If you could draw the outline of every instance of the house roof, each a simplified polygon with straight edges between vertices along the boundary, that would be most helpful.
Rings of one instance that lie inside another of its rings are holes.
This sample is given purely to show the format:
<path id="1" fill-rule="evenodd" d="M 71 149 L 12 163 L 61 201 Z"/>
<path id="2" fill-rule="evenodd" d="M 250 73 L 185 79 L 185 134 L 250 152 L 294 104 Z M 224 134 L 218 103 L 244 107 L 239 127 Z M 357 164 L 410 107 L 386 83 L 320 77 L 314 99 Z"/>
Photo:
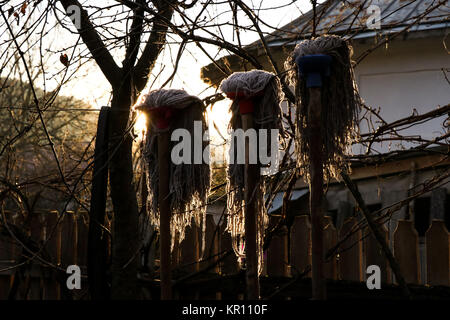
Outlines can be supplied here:
<path id="1" fill-rule="evenodd" d="M 317 8 L 317 16 L 319 21 L 316 27 L 316 34 L 332 33 L 335 34 L 346 34 L 354 38 L 360 38 L 374 36 L 376 30 L 367 28 L 367 22 L 373 12 L 369 8 L 374 5 L 379 7 L 381 16 L 380 22 L 381 26 L 380 32 L 395 31 L 417 21 L 410 31 L 416 31 L 441 28 L 447 28 L 450 24 L 450 6 L 448 1 L 414 0 L 352 0 L 344 1 L 328 0 L 321 4 Z M 266 41 L 271 45 L 277 45 L 286 44 L 286 41 L 292 40 L 296 40 L 310 36 L 312 32 L 312 19 L 313 13 L 310 11 L 266 37 Z"/>
<path id="2" fill-rule="evenodd" d="M 353 39 L 357 39 L 373 37 L 378 34 L 386 34 L 400 31 L 406 26 L 413 24 L 407 32 L 414 32 L 421 31 L 425 32 L 438 29 L 444 29 L 450 26 L 450 5 L 448 0 L 349 0 L 345 1 L 329 0 L 318 5 L 316 11 L 317 21 L 316 34 L 323 34 L 327 33 L 338 34 Z M 311 37 L 313 12 L 312 10 L 265 37 L 266 42 L 269 47 L 277 47 L 292 46 L 301 40 Z M 201 77 L 205 82 L 215 85 L 225 76 L 215 64 L 211 63 L 201 69 Z M 240 71 L 243 65 L 243 60 L 233 54 L 217 60 L 217 64 L 230 71 Z M 375 30 L 367 27 L 367 21 L 373 13 L 368 9 L 372 4 L 380 7 L 380 30 Z M 256 50 L 262 47 L 259 39 L 244 48 L 249 51 Z"/>

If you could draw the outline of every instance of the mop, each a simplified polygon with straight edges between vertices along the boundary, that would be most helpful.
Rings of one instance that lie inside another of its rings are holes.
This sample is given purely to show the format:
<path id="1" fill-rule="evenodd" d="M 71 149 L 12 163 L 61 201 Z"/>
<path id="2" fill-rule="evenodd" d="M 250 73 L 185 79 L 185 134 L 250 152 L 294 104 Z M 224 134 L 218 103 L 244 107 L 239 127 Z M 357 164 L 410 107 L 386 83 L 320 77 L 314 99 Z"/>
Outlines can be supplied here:
<path id="1" fill-rule="evenodd" d="M 202 231 L 202 238 L 201 251 L 203 256 L 205 248 L 206 209 L 207 199 L 210 187 L 210 171 L 209 162 L 202 161 L 198 164 L 194 161 L 196 149 L 194 131 L 194 121 L 201 121 L 201 152 L 207 147 L 209 142 L 202 139 L 207 128 L 204 116 L 204 107 L 202 101 L 195 96 L 191 96 L 182 90 L 162 90 L 151 91 L 136 108 L 147 114 L 148 121 L 143 150 L 144 167 L 146 171 L 148 192 L 147 207 L 150 223 L 160 230 L 161 241 L 169 241 L 166 233 L 170 233 L 170 242 L 161 247 L 161 257 L 169 266 L 164 276 L 170 277 L 170 251 L 184 240 L 186 227 L 190 226 L 192 220 Z M 188 130 L 191 138 L 191 162 L 176 164 L 171 160 L 172 149 L 180 142 L 171 140 L 172 133 L 179 128 Z M 170 299 L 170 291 L 164 296 Z M 161 277 L 163 277 L 163 267 L 161 266 Z"/>
<path id="2" fill-rule="evenodd" d="M 296 47 L 285 63 L 285 67 L 288 72 L 288 80 L 295 88 L 297 98 L 296 129 L 296 147 L 297 165 L 302 175 L 309 184 L 312 234 L 312 293 L 313 299 L 326 299 L 326 290 L 323 269 L 323 188 L 324 182 L 332 178 L 337 178 L 341 172 L 347 172 L 350 168 L 344 156 L 352 142 L 356 140 L 358 135 L 357 126 L 358 117 L 362 102 L 357 91 L 351 62 L 352 48 L 341 36 L 325 35 L 314 39 L 301 41 Z"/>
<path id="3" fill-rule="evenodd" d="M 308 77 L 300 73 L 296 61 L 300 62 L 302 57 L 314 55 L 324 55 L 332 57 L 327 71 L 328 75 L 322 73 L 322 93 L 321 100 L 323 108 L 320 118 L 323 135 L 322 139 L 324 164 L 324 177 L 327 182 L 331 178 L 337 178 L 341 170 L 350 171 L 348 163 L 345 159 L 345 155 L 353 141 L 357 140 L 359 135 L 357 123 L 362 103 L 357 90 L 351 59 L 352 53 L 352 48 L 343 38 L 332 35 L 325 35 L 311 40 L 305 40 L 298 44 L 285 63 L 285 68 L 288 72 L 288 82 L 295 87 L 297 99 L 297 109 L 296 146 L 297 161 L 300 173 L 308 182 L 310 169 L 309 148 L 308 108 L 309 94 L 307 83 Z M 305 68 L 314 68 L 314 61 L 310 60 L 310 64 L 304 63 Z M 312 79 L 318 76 L 310 72 L 305 72 L 311 75 Z M 320 62 L 317 67 L 322 68 Z"/>
<path id="4" fill-rule="evenodd" d="M 263 197 L 265 190 L 264 182 L 260 174 L 261 164 L 248 164 L 249 152 L 249 146 L 246 142 L 246 165 L 237 163 L 238 146 L 232 138 L 230 153 L 232 158 L 228 167 L 227 194 L 228 218 L 227 231 L 231 233 L 233 249 L 238 258 L 239 265 L 242 269 L 245 263 L 247 278 L 247 296 L 250 300 L 259 298 L 259 290 L 258 275 L 262 273 L 264 232 L 268 224 L 268 214 L 263 202 Z M 262 129 L 277 129 L 282 133 L 281 111 L 280 104 L 283 98 L 280 81 L 274 74 L 259 70 L 254 70 L 249 72 L 236 72 L 221 82 L 220 89 L 233 101 L 230 108 L 232 115 L 229 126 L 231 130 L 244 129 L 242 130 L 253 129 L 257 130 Z M 269 134 L 267 134 L 267 146 L 271 143 Z"/>

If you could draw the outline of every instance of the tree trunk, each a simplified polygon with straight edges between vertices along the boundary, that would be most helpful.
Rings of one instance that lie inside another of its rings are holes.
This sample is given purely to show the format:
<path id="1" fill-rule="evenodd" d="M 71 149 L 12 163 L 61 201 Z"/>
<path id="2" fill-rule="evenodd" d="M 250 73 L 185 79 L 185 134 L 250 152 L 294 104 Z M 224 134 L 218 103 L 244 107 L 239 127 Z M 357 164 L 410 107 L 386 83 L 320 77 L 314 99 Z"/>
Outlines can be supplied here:
<path id="1" fill-rule="evenodd" d="M 114 213 L 113 222 L 112 263 L 112 284 L 111 293 L 112 299 L 135 299 L 138 297 L 137 286 L 137 271 L 139 258 L 138 253 L 138 207 L 133 178 L 132 159 L 132 146 L 133 140 L 130 134 L 126 132 L 128 125 L 131 103 L 131 87 L 130 82 L 125 79 L 121 86 L 113 89 L 113 97 L 111 105 L 110 142 L 110 152 L 111 156 L 110 165 L 110 187 Z"/>

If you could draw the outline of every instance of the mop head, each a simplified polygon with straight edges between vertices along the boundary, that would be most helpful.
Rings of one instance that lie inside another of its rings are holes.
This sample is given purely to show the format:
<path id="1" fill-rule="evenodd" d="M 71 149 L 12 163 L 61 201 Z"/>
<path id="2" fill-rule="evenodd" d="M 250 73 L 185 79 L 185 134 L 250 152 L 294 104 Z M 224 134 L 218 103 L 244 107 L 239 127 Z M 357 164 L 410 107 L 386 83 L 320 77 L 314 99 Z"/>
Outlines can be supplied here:
<path id="1" fill-rule="evenodd" d="M 281 119 L 282 115 L 280 104 L 283 99 L 280 81 L 274 74 L 259 70 L 254 70 L 247 72 L 236 72 L 221 82 L 220 89 L 233 99 L 230 109 L 232 115 L 229 128 L 233 130 L 242 129 L 241 113 L 244 101 L 252 100 L 254 129 L 278 129 L 281 134 L 283 130 Z M 238 258 L 239 266 L 243 267 L 243 260 L 245 256 L 245 233 L 244 200 L 244 164 L 236 164 L 237 148 L 236 143 L 232 140 L 230 152 L 234 148 L 234 161 L 230 161 L 227 172 L 227 192 L 228 196 L 227 203 L 228 210 L 227 231 L 231 233 L 233 249 Z M 263 259 L 263 250 L 264 232 L 268 224 L 268 218 L 263 199 L 265 191 L 264 180 L 258 175 L 257 187 L 253 195 L 257 212 L 257 221 L 258 271 L 262 273 Z M 267 146 L 270 146 L 270 133 L 268 136 Z M 257 165 L 258 173 L 261 166 Z M 244 108 L 249 106 L 245 103 Z"/>
<path id="2" fill-rule="evenodd" d="M 194 164 L 193 158 L 194 154 L 194 121 L 202 121 L 202 136 L 207 128 L 204 116 L 204 109 L 202 101 L 195 96 L 191 96 L 182 90 L 162 90 L 151 91 L 136 108 L 147 114 L 147 130 L 144 143 L 143 152 L 144 167 L 146 171 L 148 192 L 147 207 L 150 223 L 159 229 L 158 183 L 159 179 L 157 136 L 162 132 L 169 132 L 169 137 L 174 130 L 181 128 L 186 129 L 191 133 L 191 146 L 192 164 L 174 164 L 170 158 L 166 160 L 170 162 L 169 177 L 169 183 L 171 218 L 171 248 L 183 241 L 186 227 L 190 225 L 193 218 L 195 223 L 202 231 L 202 252 L 204 252 L 205 244 L 206 212 L 207 197 L 210 189 L 210 170 L 209 163 Z M 169 141 L 169 155 L 173 148 L 180 141 Z M 202 141 L 202 151 L 208 145 L 209 141 Z M 154 117 L 155 111 L 159 117 Z"/>
<path id="3" fill-rule="evenodd" d="M 329 71 L 329 76 L 322 76 L 322 109 L 321 120 L 324 160 L 324 177 L 325 181 L 338 176 L 340 171 L 350 171 L 349 165 L 345 160 L 345 154 L 350 152 L 351 143 L 357 139 L 359 134 L 357 127 L 359 113 L 362 103 L 357 90 L 351 59 L 352 53 L 352 48 L 343 38 L 332 35 L 326 35 L 310 40 L 304 40 L 297 45 L 285 63 L 285 68 L 288 72 L 287 79 L 290 84 L 295 87 L 297 99 L 297 109 L 296 144 L 297 164 L 303 177 L 309 182 L 309 168 L 310 164 L 309 151 L 308 104 L 309 100 L 306 75 L 299 73 L 296 61 L 305 56 L 323 54 L 330 56 L 332 60 Z"/>

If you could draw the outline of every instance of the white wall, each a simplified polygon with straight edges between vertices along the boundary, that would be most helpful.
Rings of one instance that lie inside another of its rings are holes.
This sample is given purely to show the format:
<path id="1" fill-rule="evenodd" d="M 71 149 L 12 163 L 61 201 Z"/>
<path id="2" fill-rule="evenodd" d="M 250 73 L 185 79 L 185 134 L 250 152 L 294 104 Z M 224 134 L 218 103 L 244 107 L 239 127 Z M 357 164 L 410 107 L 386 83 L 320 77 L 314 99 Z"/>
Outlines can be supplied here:
<path id="1" fill-rule="evenodd" d="M 430 111 L 439 106 L 447 105 L 450 101 L 450 85 L 445 79 L 442 68 L 447 68 L 450 72 L 450 57 L 443 45 L 443 39 L 438 37 L 416 39 L 394 40 L 387 48 L 383 46 L 370 54 L 355 68 L 355 74 L 361 96 L 369 106 L 376 108 L 381 107 L 381 115 L 388 123 L 404 117 L 411 115 L 414 107 L 419 114 Z M 445 116 L 401 132 L 407 135 L 420 135 L 424 138 L 431 138 L 443 133 L 442 123 Z M 372 38 L 365 44 L 354 43 L 354 58 L 374 43 Z M 396 142 L 375 145 L 376 150 L 383 152 L 399 148 Z M 361 125 L 361 132 L 367 132 L 367 126 L 364 121 Z M 412 144 L 402 144 L 409 148 Z M 363 151 L 355 148 L 354 152 Z M 375 123 L 375 127 L 381 125 Z"/>

